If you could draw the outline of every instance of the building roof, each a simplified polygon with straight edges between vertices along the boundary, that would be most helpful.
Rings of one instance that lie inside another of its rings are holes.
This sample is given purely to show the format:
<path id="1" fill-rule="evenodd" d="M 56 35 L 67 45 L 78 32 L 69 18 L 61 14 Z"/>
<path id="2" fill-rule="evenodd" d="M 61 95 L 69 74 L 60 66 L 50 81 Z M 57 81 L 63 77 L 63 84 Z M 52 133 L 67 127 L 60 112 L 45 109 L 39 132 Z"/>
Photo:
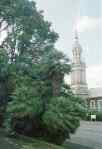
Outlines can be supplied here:
<path id="1" fill-rule="evenodd" d="M 89 89 L 89 97 L 91 98 L 102 97 L 102 88 L 93 88 Z"/>

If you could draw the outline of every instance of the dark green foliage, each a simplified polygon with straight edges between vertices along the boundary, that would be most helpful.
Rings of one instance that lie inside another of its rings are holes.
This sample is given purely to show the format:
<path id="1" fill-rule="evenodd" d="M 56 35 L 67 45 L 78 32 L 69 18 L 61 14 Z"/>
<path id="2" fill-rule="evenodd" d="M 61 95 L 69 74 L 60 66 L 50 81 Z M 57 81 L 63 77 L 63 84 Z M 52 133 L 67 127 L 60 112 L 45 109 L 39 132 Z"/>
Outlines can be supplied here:
<path id="1" fill-rule="evenodd" d="M 17 76 L 16 83 L 15 91 L 13 93 L 11 97 L 12 101 L 8 103 L 7 112 L 12 113 L 18 117 L 22 117 L 20 118 L 27 116 L 32 117 L 38 115 L 39 115 L 39 113 L 43 110 L 41 109 L 42 101 L 40 95 L 38 97 L 39 91 L 41 94 L 42 90 L 42 86 L 41 85 L 43 84 L 40 84 L 41 82 L 38 84 L 38 82 L 34 81 L 30 78 L 27 76 Z M 19 107 L 18 105 L 19 102 Z"/>
<path id="2" fill-rule="evenodd" d="M 9 65 L 8 61 L 9 63 L 9 58 L 6 51 L 4 49 L 0 48 L 0 126 L 1 126 L 3 122 L 3 118 L 5 110 L 6 103 L 7 103 L 8 98 L 7 94 L 8 96 L 7 91 L 7 86 L 9 71 Z"/>
<path id="3" fill-rule="evenodd" d="M 53 142 L 57 144 L 61 144 L 67 138 L 68 138 L 70 133 L 74 133 L 77 127 L 79 126 L 80 114 L 84 110 L 81 101 L 77 98 L 74 97 L 71 92 L 67 93 L 67 96 L 50 97 L 47 99 L 45 95 L 47 94 L 46 90 L 44 89 L 48 86 L 44 86 L 44 83 L 40 84 L 37 82 L 26 76 L 24 77 L 18 77 L 18 79 L 16 83 L 17 84 L 14 92 L 12 96 L 12 100 L 8 103 L 7 111 L 6 128 L 11 131 L 16 131 L 20 133 L 32 136 L 44 138 L 46 140 L 50 142 Z"/>
<path id="4" fill-rule="evenodd" d="M 102 121 L 102 112 L 96 112 L 96 120 L 98 121 Z"/>
<path id="5" fill-rule="evenodd" d="M 55 49 L 51 49 L 49 48 L 51 47 L 47 48 L 44 52 L 42 56 L 41 63 L 42 65 L 41 70 L 45 70 L 42 72 L 45 74 L 43 74 L 46 80 L 47 78 L 50 82 L 51 81 L 52 88 L 52 92 L 53 96 L 59 96 L 61 91 L 61 87 L 63 83 L 64 74 L 66 73 L 68 74 L 70 70 L 69 59 L 67 58 L 66 57 L 63 53 L 58 51 Z"/>
<path id="6" fill-rule="evenodd" d="M 56 97 L 52 99 L 51 100 L 51 101 L 48 106 L 46 111 L 43 116 L 43 121 L 49 134 L 50 138 L 47 137 L 47 139 L 54 142 L 59 144 L 63 142 L 66 139 L 64 138 L 69 138 L 69 133 L 71 133 L 75 132 L 76 129 L 79 125 L 79 119 L 80 119 L 78 115 L 77 115 L 76 117 L 76 112 L 77 114 L 79 113 L 75 111 L 79 107 L 71 101 L 70 98 L 60 97 Z M 74 110 L 72 106 L 73 106 L 75 105 L 75 110 Z"/>
<path id="7" fill-rule="evenodd" d="M 0 51 L 0 80 L 1 80 L 5 79 L 8 75 L 9 69 L 9 64 L 8 61 L 9 63 L 9 58 L 7 54 L 6 50 L 5 50 L 1 48 Z"/>
<path id="8" fill-rule="evenodd" d="M 6 37 L 1 44 L 2 47 L 7 49 L 10 53 L 11 61 L 13 61 L 16 59 L 16 55 L 19 54 L 19 55 L 24 54 L 24 53 L 29 51 L 29 48 L 34 57 L 35 56 L 38 56 L 38 50 L 42 50 L 46 47 L 52 44 L 57 40 L 58 36 L 51 28 L 51 23 L 50 23 L 47 21 L 45 21 L 41 11 L 39 11 L 37 10 L 35 2 L 26 0 L 13 0 L 15 1 L 9 0 L 1 0 L 0 3 L 0 29 L 7 32 L 7 36 Z M 3 29 L 3 25 L 5 22 L 5 26 Z"/>
<path id="9" fill-rule="evenodd" d="M 6 84 L 8 80 L 9 70 L 9 65 L 8 61 L 9 63 L 9 58 L 6 51 L 5 50 L 1 48 L 0 51 L 0 104 L 1 106 L 4 102 L 5 104 L 6 95 L 7 97 L 7 93 L 6 90 L 7 92 L 7 88 Z"/>
<path id="10" fill-rule="evenodd" d="M 70 70 L 70 66 L 68 58 L 61 52 L 57 51 L 54 47 L 54 45 L 59 35 L 52 30 L 50 23 L 44 19 L 42 12 L 37 10 L 35 2 L 26 0 L 0 0 L 0 31 L 3 28 L 7 35 L 2 41 L 1 44 L 2 49 L 0 51 L 0 82 L 3 90 L 5 94 L 5 100 L 7 97 L 7 102 L 3 105 L 6 109 L 5 118 L 5 123 L 6 129 L 13 134 L 16 132 L 31 136 L 43 138 L 49 141 L 59 144 L 63 142 L 66 138 L 70 136 L 70 133 L 74 133 L 76 129 L 79 125 L 79 120 L 84 110 L 83 104 L 79 98 L 74 97 L 71 91 L 70 87 L 64 84 L 64 75 L 69 74 Z"/>
<path id="11" fill-rule="evenodd" d="M 3 149 L 65 149 L 64 147 L 60 146 L 59 146 L 45 142 L 41 140 L 38 140 L 31 138 L 19 135 L 18 137 L 14 138 L 10 138 L 10 137 L 8 138 L 3 129 L 0 129 L 0 148 Z"/>

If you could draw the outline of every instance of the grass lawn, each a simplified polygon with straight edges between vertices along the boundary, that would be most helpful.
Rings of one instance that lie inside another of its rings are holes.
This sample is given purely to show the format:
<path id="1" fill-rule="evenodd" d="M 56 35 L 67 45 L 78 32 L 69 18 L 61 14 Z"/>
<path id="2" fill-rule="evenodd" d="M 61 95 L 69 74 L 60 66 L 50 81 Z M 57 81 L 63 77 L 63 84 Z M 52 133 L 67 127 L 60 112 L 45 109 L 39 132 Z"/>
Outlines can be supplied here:
<path id="1" fill-rule="evenodd" d="M 16 149 L 65 149 L 63 147 L 57 146 L 46 142 L 33 139 L 29 138 L 25 138 L 27 137 L 21 139 L 17 140 L 18 139 L 12 139 L 13 143 L 17 145 L 15 146 L 19 147 Z"/>
<path id="2" fill-rule="evenodd" d="M 91 149 L 93 148 L 86 147 L 79 144 L 75 144 L 70 142 L 67 143 L 63 146 L 67 149 Z"/>
<path id="3" fill-rule="evenodd" d="M 62 147 L 51 144 L 41 141 L 32 139 L 31 138 L 23 137 L 22 137 L 18 139 L 13 139 L 5 137 L 5 135 L 3 131 L 4 130 L 0 130 L 0 149 L 65 149 Z"/>
<path id="4" fill-rule="evenodd" d="M 27 137 L 20 136 L 19 138 L 10 138 L 6 137 L 5 132 L 4 134 L 4 130 L 0 129 L 0 149 L 88 149 L 90 148 L 80 146 L 80 145 L 68 143 L 68 144 L 66 143 L 64 147 L 60 146 L 57 146 L 43 141 L 37 140 Z"/>

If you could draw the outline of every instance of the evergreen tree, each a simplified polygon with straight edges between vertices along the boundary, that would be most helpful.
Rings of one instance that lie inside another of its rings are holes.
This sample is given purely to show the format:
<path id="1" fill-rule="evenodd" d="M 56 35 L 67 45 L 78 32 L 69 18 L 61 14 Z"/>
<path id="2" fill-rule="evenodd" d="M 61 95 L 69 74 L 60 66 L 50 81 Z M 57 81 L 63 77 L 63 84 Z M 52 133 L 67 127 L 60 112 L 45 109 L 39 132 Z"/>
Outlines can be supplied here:
<path id="1" fill-rule="evenodd" d="M 6 93 L 8 98 L 8 102 L 6 104 L 5 124 L 6 128 L 12 132 L 16 132 L 37 137 L 43 138 L 49 141 L 52 141 L 56 143 L 62 143 L 68 136 L 69 138 L 70 133 L 74 132 L 79 125 L 79 121 L 80 115 L 84 110 L 83 106 L 80 100 L 74 97 L 69 87 L 64 84 L 64 76 L 67 72 L 68 75 L 70 71 L 70 66 L 69 61 L 63 53 L 55 49 L 54 45 L 58 37 L 58 34 L 54 32 L 49 22 L 45 20 L 42 11 L 37 11 L 36 5 L 34 1 L 24 0 L 0 0 L 0 32 L 6 32 L 6 38 L 2 39 L 1 46 L 3 50 L 0 51 L 0 80 L 7 80 L 6 84 L 5 82 L 6 89 L 4 89 Z"/>
<path id="2" fill-rule="evenodd" d="M 34 58 L 38 55 L 38 51 L 41 50 L 41 51 L 46 47 L 53 44 L 57 39 L 58 38 L 58 34 L 53 31 L 53 29 L 51 29 L 51 23 L 48 23 L 50 22 L 44 20 L 44 18 L 42 14 L 42 11 L 38 11 L 36 7 L 36 3 L 34 1 L 22 0 L 1 0 L 0 3 L 0 31 L 1 33 L 5 31 L 6 33 L 6 37 L 1 43 L 1 47 L 6 48 L 9 52 L 10 57 L 12 62 L 15 60 L 16 56 L 16 54 L 22 55 L 24 53 L 30 50 Z"/>

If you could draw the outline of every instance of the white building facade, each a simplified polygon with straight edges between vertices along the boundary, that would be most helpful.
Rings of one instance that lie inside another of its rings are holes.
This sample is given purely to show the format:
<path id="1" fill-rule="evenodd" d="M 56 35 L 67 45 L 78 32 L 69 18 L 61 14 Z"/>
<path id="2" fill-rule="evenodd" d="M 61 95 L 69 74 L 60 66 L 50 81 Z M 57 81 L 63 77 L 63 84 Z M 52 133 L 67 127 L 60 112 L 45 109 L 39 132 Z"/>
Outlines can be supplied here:
<path id="1" fill-rule="evenodd" d="M 89 89 L 89 96 L 90 110 L 93 111 L 102 111 L 102 88 L 91 88 L 93 89 Z"/>

